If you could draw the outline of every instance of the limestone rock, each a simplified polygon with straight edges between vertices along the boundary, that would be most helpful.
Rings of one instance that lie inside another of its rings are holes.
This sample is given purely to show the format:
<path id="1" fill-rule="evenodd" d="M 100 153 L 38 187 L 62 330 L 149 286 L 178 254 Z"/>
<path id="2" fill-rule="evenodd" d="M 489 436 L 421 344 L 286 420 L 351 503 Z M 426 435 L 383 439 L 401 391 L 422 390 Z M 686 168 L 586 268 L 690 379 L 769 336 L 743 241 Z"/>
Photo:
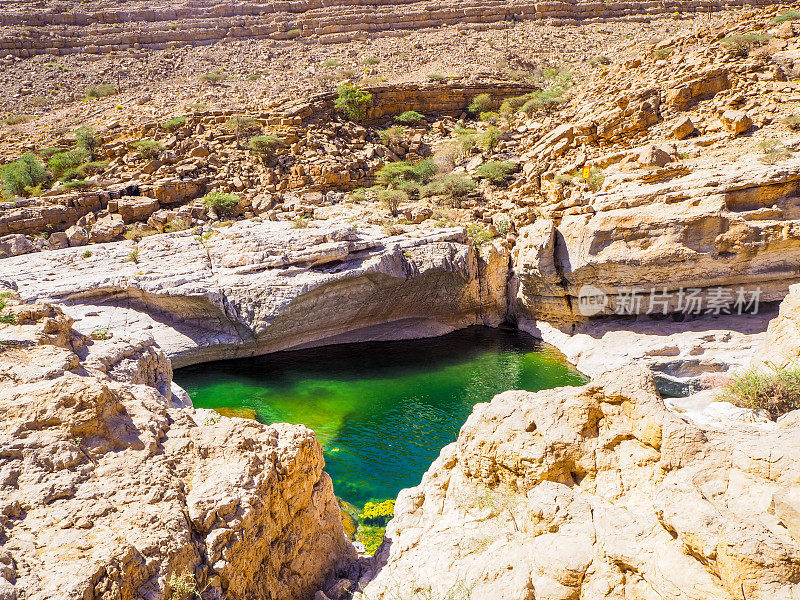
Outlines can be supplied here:
<path id="1" fill-rule="evenodd" d="M 797 424 L 761 426 L 735 425 L 722 430 L 705 430 L 667 410 L 656 392 L 651 375 L 639 366 L 607 373 L 585 387 L 556 389 L 536 393 L 506 392 L 476 407 L 454 443 L 444 448 L 418 487 L 401 492 L 383 544 L 361 581 L 366 599 L 409 597 L 422 591 L 433 597 L 463 597 L 504 599 L 533 598 L 584 600 L 606 598 L 792 599 L 797 592 L 800 546 L 796 531 L 797 498 L 794 492 L 800 480 L 800 431 Z"/>
<path id="2" fill-rule="evenodd" d="M 782 367 L 792 364 L 800 364 L 800 285 L 794 285 L 789 288 L 789 293 L 781 303 L 778 316 L 770 322 L 763 345 L 755 355 L 755 365 L 766 367 L 772 365 Z"/>
<path id="3" fill-rule="evenodd" d="M 671 126 L 671 134 L 675 139 L 682 140 L 686 138 L 695 131 L 695 126 L 690 117 L 687 117 L 680 119 Z"/>
<path id="4" fill-rule="evenodd" d="M 67 235 L 70 246 L 78 246 L 85 245 L 89 240 L 89 235 L 85 228 L 75 225 L 68 228 L 65 233 Z"/>
<path id="5" fill-rule="evenodd" d="M 124 224 L 122 216 L 118 214 L 110 214 L 97 220 L 92 226 L 90 231 L 89 238 L 92 243 L 102 243 L 111 241 L 122 235 L 124 228 Z"/>
<path id="6" fill-rule="evenodd" d="M 7 598 L 83 598 L 127 600 L 176 598 L 170 590 L 178 581 L 214 597 L 310 598 L 337 569 L 356 557 L 344 534 L 330 478 L 323 471 L 323 453 L 312 432 L 304 427 L 284 424 L 269 426 L 238 418 L 209 418 L 190 409 L 173 408 L 169 400 L 170 363 L 151 340 L 91 342 L 70 329 L 73 322 L 58 309 L 45 304 L 10 306 L 19 325 L 0 325 L 4 346 L 15 349 L 0 356 L 0 441 L 4 450 L 0 459 L 0 592 Z"/>
<path id="7" fill-rule="evenodd" d="M 745 132 L 751 128 L 753 124 L 752 120 L 746 112 L 737 110 L 727 110 L 720 115 L 720 120 L 728 131 L 734 135 L 738 135 Z"/>
<path id="8" fill-rule="evenodd" d="M 290 223 L 252 220 L 213 230 L 206 237 L 187 231 L 146 237 L 137 244 L 125 241 L 95 247 L 87 259 L 78 248 L 39 253 L 26 262 L 11 258 L 0 261 L 0 280 L 14 281 L 23 297 L 65 302 L 65 310 L 80 319 L 79 328 L 88 335 L 96 327 L 110 325 L 112 330 L 129 336 L 147 331 L 179 366 L 201 361 L 327 343 L 377 339 L 393 339 L 437 335 L 472 324 L 497 325 L 505 315 L 509 248 L 503 243 L 489 244 L 478 253 L 460 228 L 440 229 L 419 237 L 391 237 L 378 228 L 355 229 L 350 223 L 325 222 L 323 226 L 294 229 Z M 137 263 L 129 258 L 136 248 Z"/>

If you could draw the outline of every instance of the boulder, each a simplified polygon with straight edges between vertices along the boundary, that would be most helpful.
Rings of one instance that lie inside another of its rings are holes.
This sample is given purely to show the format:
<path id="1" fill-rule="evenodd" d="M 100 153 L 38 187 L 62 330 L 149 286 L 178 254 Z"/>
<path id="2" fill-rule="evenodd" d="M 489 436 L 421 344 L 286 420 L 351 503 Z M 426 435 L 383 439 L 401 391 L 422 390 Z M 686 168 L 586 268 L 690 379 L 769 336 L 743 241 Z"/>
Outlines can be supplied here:
<path id="1" fill-rule="evenodd" d="M 129 223 L 137 221 L 145 221 L 154 212 L 159 209 L 159 201 L 151 198 L 132 196 L 126 196 L 119 199 L 117 202 L 116 212 L 120 215 L 125 223 Z"/>
<path id="2" fill-rule="evenodd" d="M 0 237 L 0 258 L 16 256 L 32 252 L 36 249 L 35 245 L 24 234 L 11 234 Z"/>
<path id="3" fill-rule="evenodd" d="M 70 246 L 81 246 L 87 244 L 89 240 L 89 236 L 87 230 L 83 227 L 75 225 L 68 228 L 65 232 Z"/>
<path id="4" fill-rule="evenodd" d="M 735 110 L 726 110 L 720 116 L 720 120 L 726 129 L 728 131 L 735 136 L 747 131 L 752 127 L 753 122 L 749 115 L 745 111 Z"/>
<path id="5" fill-rule="evenodd" d="M 674 148 L 671 152 L 660 146 L 652 144 L 644 148 L 637 156 L 637 162 L 642 166 L 650 166 L 663 167 L 672 160 L 672 155 L 674 152 Z"/>
<path id="6" fill-rule="evenodd" d="M 686 117 L 681 119 L 680 119 L 671 125 L 670 130 L 670 136 L 678 140 L 683 140 L 695 132 L 695 126 L 690 117 Z"/>
<path id="7" fill-rule="evenodd" d="M 111 241 L 121 236 L 124 231 L 124 222 L 122 216 L 118 214 L 110 214 L 97 220 L 92 226 L 89 235 L 89 240 L 93 243 L 102 243 Z"/>

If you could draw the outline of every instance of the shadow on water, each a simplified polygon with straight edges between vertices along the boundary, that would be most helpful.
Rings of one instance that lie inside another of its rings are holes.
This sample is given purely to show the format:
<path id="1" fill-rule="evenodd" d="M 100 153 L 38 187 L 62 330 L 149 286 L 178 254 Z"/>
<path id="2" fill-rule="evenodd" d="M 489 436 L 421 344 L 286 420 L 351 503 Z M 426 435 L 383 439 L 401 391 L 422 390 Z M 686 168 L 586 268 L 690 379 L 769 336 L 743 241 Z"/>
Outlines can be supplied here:
<path id="1" fill-rule="evenodd" d="M 359 506 L 369 499 L 394 497 L 401 488 L 416 485 L 443 446 L 455 440 L 459 430 L 477 402 L 489 401 L 495 394 L 508 389 L 536 390 L 583 383 L 583 378 L 565 363 L 562 357 L 538 343 L 535 338 L 517 330 L 474 327 L 439 337 L 407 341 L 349 344 L 278 353 L 267 356 L 210 363 L 177 370 L 174 379 L 188 391 L 197 407 L 221 409 L 252 409 L 263 423 L 286 422 L 303 424 L 314 430 L 325 451 L 326 469 L 333 479 L 337 495 Z"/>

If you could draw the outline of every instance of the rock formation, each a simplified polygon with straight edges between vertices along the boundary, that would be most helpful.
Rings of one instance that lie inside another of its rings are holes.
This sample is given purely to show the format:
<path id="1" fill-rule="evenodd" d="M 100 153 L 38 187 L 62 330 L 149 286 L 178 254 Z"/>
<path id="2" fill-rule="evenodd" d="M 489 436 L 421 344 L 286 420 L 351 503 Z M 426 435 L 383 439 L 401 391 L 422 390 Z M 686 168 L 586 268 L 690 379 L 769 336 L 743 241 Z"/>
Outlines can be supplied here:
<path id="1" fill-rule="evenodd" d="M 171 369 L 164 354 L 150 339 L 129 343 L 119 338 L 91 340 L 71 330 L 72 320 L 56 308 L 43 303 L 13 304 L 4 312 L 15 317 L 17 325 L 0 325 L 0 417 L 0 599 L 68 598 L 88 600 L 188 598 L 190 591 L 204 591 L 205 598 L 310 598 L 328 577 L 354 557 L 351 544 L 346 541 L 330 478 L 323 471 L 323 453 L 311 430 L 284 424 L 265 426 L 245 419 L 212 417 L 186 408 L 174 408 L 170 398 Z"/>
<path id="2" fill-rule="evenodd" d="M 420 237 L 389 236 L 373 228 L 358 232 L 350 223 L 328 223 L 323 227 L 293 228 L 288 222 L 262 222 L 256 219 L 197 235 L 189 231 L 143 238 L 139 243 L 125 242 L 93 245 L 88 256 L 78 247 L 0 260 L 0 278 L 16 288 L 23 298 L 60 302 L 78 322 L 77 328 L 86 334 L 103 327 L 116 336 L 148 331 L 177 367 L 197 362 L 328 343 L 377 339 L 401 339 L 437 335 L 472 324 L 497 325 L 504 318 L 508 252 L 503 243 L 487 244 L 478 252 L 467 242 L 462 229 L 436 230 Z"/>
<path id="3" fill-rule="evenodd" d="M 718 430 L 700 427 L 666 409 L 654 386 L 651 374 L 639 366 L 606 373 L 584 387 L 555 389 L 536 393 L 506 392 L 475 408 L 455 443 L 445 447 L 418 487 L 401 492 L 383 544 L 361 581 L 365 599 L 449 597 L 552 600 L 609 598 L 732 599 L 795 599 L 800 587 L 800 500 L 796 494 L 800 480 L 800 411 L 791 412 L 776 423 L 728 426 Z"/>

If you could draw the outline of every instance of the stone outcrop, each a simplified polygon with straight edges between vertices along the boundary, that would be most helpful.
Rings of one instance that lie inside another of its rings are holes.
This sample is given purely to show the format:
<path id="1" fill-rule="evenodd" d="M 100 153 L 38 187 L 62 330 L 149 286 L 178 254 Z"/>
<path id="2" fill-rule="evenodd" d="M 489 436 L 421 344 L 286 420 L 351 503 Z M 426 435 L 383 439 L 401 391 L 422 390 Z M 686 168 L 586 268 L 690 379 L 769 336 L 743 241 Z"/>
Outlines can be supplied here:
<path id="1" fill-rule="evenodd" d="M 100 326 L 119 336 L 148 331 L 178 367 L 197 362 L 329 343 L 383 339 L 401 339 L 437 335 L 473 324 L 498 325 L 505 317 L 508 250 L 502 240 L 474 249 L 460 228 L 434 230 L 418 237 L 388 236 L 376 227 L 356 230 L 350 223 L 326 221 L 319 227 L 296 228 L 290 223 L 255 219 L 220 228 L 210 228 L 204 233 L 189 231 L 147 237 L 139 241 L 93 245 L 88 256 L 82 248 L 69 248 L 0 260 L 0 279 L 15 287 L 24 299 L 57 302 L 78 321 L 77 328 L 88 335 Z"/>
<path id="2" fill-rule="evenodd" d="M 800 159 L 791 159 L 778 166 L 756 164 L 744 158 L 739 164 L 705 168 L 683 176 L 648 184 L 639 181 L 619 184 L 611 191 L 586 195 L 586 213 L 563 215 L 560 220 L 541 219 L 522 229 L 514 251 L 514 268 L 518 281 L 516 296 L 520 319 L 537 318 L 566 325 L 594 315 L 580 312 L 579 299 L 583 286 L 593 286 L 607 295 L 606 309 L 595 314 L 612 314 L 625 303 L 624 314 L 680 312 L 679 289 L 699 288 L 703 293 L 722 285 L 732 296 L 731 307 L 740 288 L 750 294 L 760 289 L 759 302 L 779 301 L 786 295 L 789 285 L 800 280 Z M 651 289 L 670 296 L 658 296 L 660 302 L 651 307 Z M 629 296 L 635 288 L 638 297 Z"/>
<path id="3" fill-rule="evenodd" d="M 355 557 L 351 544 L 346 541 L 330 478 L 323 471 L 322 449 L 309 429 L 285 424 L 267 426 L 248 420 L 205 415 L 190 408 L 175 408 L 168 392 L 172 373 L 165 355 L 147 338 L 129 341 L 104 335 L 93 341 L 71 330 L 72 320 L 55 307 L 40 303 L 9 306 L 4 312 L 15 316 L 17 325 L 0 325 L 3 350 L 0 359 L 0 595 L 5 600 L 43 598 L 106 600 L 188 598 L 190 591 L 203 591 L 205 598 L 311 598 L 328 577 Z"/>
<path id="4" fill-rule="evenodd" d="M 800 362 L 800 285 L 792 285 L 785 299 L 781 302 L 778 316 L 769 323 L 764 342 L 755 355 L 755 363 L 760 366 L 769 367 L 783 367 L 791 365 L 797 366 Z"/>
<path id="5" fill-rule="evenodd" d="M 740 599 L 795 599 L 800 582 L 800 499 L 796 494 L 800 480 L 800 411 L 791 412 L 776 423 L 727 426 L 721 430 L 702 428 L 666 409 L 648 372 L 637 366 L 607 373 L 585 387 L 548 390 L 536 394 L 511 391 L 496 396 L 490 403 L 477 405 L 455 443 L 444 448 L 418 487 L 401 492 L 383 544 L 362 577 L 363 598 L 462 597 L 504 599 L 586 600 L 599 598 Z"/>
<path id="6" fill-rule="evenodd" d="M 341 0 L 322 5 L 314 1 L 265 3 L 239 1 L 224 3 L 208 0 L 157 5 L 141 2 L 127 2 L 124 11 L 106 8 L 93 10 L 80 3 L 35 2 L 31 0 L 14 0 L 0 16 L 0 25 L 10 29 L 0 40 L 0 53 L 23 57 L 46 53 L 63 54 L 78 52 L 96 53 L 141 48 L 165 48 L 177 43 L 208 44 L 228 38 L 262 38 L 276 40 L 296 39 L 324 44 L 366 39 L 373 36 L 395 34 L 399 31 L 454 25 L 477 28 L 502 27 L 512 14 L 517 20 L 534 19 L 551 19 L 561 23 L 583 20 L 642 18 L 646 15 L 679 11 L 703 12 L 733 6 L 773 4 L 772 0 L 728 0 L 724 2 L 701 2 L 697 0 L 674 0 L 660 4 L 649 2 L 606 3 L 549 1 L 545 2 L 516 1 L 511 3 L 475 1 L 455 4 L 428 1 L 388 0 L 366 3 Z"/>

